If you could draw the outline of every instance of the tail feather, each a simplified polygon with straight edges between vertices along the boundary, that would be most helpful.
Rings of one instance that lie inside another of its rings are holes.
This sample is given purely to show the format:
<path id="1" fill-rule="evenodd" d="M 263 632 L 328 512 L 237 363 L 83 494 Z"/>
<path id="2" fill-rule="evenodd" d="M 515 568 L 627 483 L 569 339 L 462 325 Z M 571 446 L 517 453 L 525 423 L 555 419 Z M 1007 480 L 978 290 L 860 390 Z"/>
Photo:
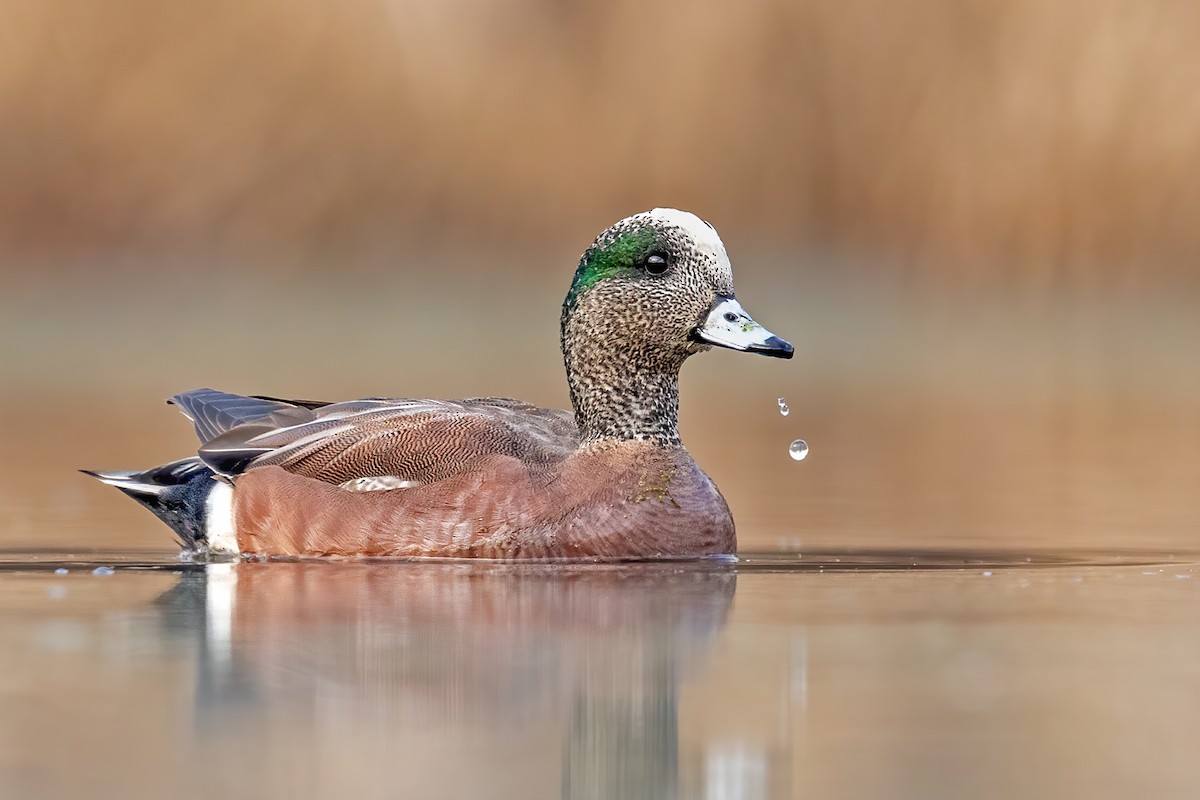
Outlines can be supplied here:
<path id="1" fill-rule="evenodd" d="M 121 489 L 140 493 L 159 494 L 164 487 L 147 484 L 139 482 L 138 477 L 140 473 L 133 471 L 112 470 L 108 471 L 80 469 L 79 472 L 96 478 L 102 482 Z"/>
<path id="2" fill-rule="evenodd" d="M 197 457 L 190 457 L 156 467 L 146 471 L 126 470 L 78 470 L 84 474 L 87 474 L 132 496 L 158 496 L 171 487 L 186 483 L 198 474 L 211 472 Z"/>
<path id="3" fill-rule="evenodd" d="M 200 447 L 205 459 L 193 456 L 146 470 L 79 470 L 118 489 L 152 512 L 172 529 L 185 550 L 224 554 L 238 553 L 233 517 L 232 486 L 217 482 L 211 463 L 228 475 L 237 472 L 256 456 L 274 448 L 246 448 L 245 442 L 249 435 L 305 424 L 317 418 L 314 410 L 329 404 L 317 401 L 290 401 L 264 396 L 245 396 L 203 388 L 177 394 L 167 402 L 177 405 L 192 422 L 202 445 L 214 443 L 212 447 Z"/>
<path id="4" fill-rule="evenodd" d="M 80 471 L 118 489 L 152 512 L 172 529 L 185 549 L 192 550 L 205 546 L 207 525 L 206 514 L 206 500 L 215 485 L 213 471 L 197 457 L 191 457 L 142 471 L 124 470 L 84 470 Z"/>

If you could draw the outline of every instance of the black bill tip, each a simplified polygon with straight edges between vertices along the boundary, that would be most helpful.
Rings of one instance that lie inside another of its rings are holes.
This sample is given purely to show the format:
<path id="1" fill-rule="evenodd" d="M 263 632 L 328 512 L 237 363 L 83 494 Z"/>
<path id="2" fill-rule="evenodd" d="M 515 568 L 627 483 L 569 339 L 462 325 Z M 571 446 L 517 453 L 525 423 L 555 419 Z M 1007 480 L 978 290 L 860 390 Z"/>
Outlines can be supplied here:
<path id="1" fill-rule="evenodd" d="M 794 348 L 789 342 L 777 336 L 771 336 L 760 344 L 754 344 L 747 349 L 752 352 L 771 357 L 786 359 L 791 359 L 794 354 Z"/>

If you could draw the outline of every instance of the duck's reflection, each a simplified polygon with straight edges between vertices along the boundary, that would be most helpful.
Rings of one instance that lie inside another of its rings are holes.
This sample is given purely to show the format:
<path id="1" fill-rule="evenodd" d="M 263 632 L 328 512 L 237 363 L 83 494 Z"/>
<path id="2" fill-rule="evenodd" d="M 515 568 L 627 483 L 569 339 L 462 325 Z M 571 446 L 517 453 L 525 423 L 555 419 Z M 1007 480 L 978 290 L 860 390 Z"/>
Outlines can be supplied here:
<path id="1" fill-rule="evenodd" d="M 553 567 L 465 564 L 303 563 L 214 565 L 185 575 L 161 600 L 169 626 L 199 643 L 196 707 L 200 743 L 224 749 L 232 739 L 279 735 L 281 723 L 294 748 L 325 747 L 335 738 L 347 769 L 368 752 L 405 753 L 418 740 L 426 768 L 458 770 L 456 791 L 484 790 L 508 770 L 507 788 L 529 796 L 604 797 L 670 797 L 676 792 L 678 753 L 678 689 L 724 623 L 735 591 L 736 572 L 722 564 L 658 564 L 619 566 Z M 464 758 L 475 765 L 464 772 Z"/>

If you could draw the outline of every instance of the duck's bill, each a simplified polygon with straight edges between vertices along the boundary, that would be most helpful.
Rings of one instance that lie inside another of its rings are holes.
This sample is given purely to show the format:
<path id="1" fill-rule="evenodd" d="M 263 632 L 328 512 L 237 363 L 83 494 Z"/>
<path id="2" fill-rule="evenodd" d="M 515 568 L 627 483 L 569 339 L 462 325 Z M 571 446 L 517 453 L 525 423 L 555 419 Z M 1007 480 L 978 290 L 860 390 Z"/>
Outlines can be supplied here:
<path id="1" fill-rule="evenodd" d="M 733 297 L 719 297 L 693 333 L 693 338 L 700 342 L 740 351 L 753 352 L 768 356 L 791 359 L 794 351 L 790 343 L 775 335 L 756 322 Z"/>

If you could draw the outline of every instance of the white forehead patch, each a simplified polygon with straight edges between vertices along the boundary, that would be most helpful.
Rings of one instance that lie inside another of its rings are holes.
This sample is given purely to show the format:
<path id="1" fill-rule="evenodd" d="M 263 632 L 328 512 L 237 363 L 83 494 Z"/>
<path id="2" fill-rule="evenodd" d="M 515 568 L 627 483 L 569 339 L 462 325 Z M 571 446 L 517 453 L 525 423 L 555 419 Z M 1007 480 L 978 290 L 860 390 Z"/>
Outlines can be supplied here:
<path id="1" fill-rule="evenodd" d="M 660 224 L 682 230 L 694 244 L 697 251 L 711 255 L 713 260 L 711 267 L 717 277 L 719 291 L 732 292 L 732 268 L 724 244 L 714 228 L 694 214 L 671 208 L 656 208 L 635 217 L 649 218 Z"/>
<path id="2" fill-rule="evenodd" d="M 702 248 L 709 251 L 720 259 L 728 260 L 724 244 L 714 228 L 694 214 L 676 209 L 670 208 L 655 208 L 646 215 L 683 230 Z"/>

